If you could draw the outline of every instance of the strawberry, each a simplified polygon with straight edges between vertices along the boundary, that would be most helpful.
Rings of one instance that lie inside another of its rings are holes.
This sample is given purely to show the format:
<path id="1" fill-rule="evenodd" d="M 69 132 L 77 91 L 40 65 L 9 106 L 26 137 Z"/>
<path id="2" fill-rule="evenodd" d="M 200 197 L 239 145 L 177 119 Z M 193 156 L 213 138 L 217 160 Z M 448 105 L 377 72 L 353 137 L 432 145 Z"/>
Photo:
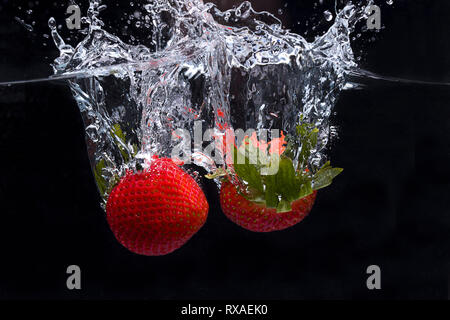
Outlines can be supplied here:
<path id="1" fill-rule="evenodd" d="M 194 179 L 174 163 L 171 159 L 163 158 L 155 158 L 148 169 L 138 172 L 128 172 L 113 189 L 110 194 L 106 206 L 107 220 L 117 240 L 125 247 L 134 253 L 151 256 L 166 255 L 181 247 L 202 227 L 206 220 L 209 207 L 205 195 Z"/>
<path id="2" fill-rule="evenodd" d="M 308 163 L 312 151 L 317 145 L 318 129 L 304 122 L 297 127 L 297 140 L 292 138 L 288 145 L 282 132 L 280 138 L 275 138 L 268 143 L 257 138 L 255 131 L 251 137 L 246 136 L 238 148 L 234 145 L 225 150 L 228 161 L 228 169 L 220 168 L 213 174 L 206 177 L 210 178 L 223 177 L 220 194 L 220 204 L 225 215 L 233 222 L 246 229 L 257 232 L 268 232 L 286 229 L 302 221 L 308 214 L 312 208 L 318 190 L 331 184 L 333 179 L 342 172 L 342 168 L 333 168 L 328 161 L 319 170 L 310 170 Z M 294 158 L 299 162 L 294 166 Z"/>
<path id="3" fill-rule="evenodd" d="M 237 187 L 228 181 L 223 181 L 220 193 L 220 201 L 222 210 L 229 219 L 240 226 L 251 231 L 260 232 L 268 232 L 282 230 L 292 226 L 303 220 L 308 214 L 312 208 L 316 197 L 317 190 L 305 197 L 292 202 L 292 210 L 278 213 L 275 208 L 267 208 L 264 204 L 260 204 L 249 200 L 239 193 Z"/>

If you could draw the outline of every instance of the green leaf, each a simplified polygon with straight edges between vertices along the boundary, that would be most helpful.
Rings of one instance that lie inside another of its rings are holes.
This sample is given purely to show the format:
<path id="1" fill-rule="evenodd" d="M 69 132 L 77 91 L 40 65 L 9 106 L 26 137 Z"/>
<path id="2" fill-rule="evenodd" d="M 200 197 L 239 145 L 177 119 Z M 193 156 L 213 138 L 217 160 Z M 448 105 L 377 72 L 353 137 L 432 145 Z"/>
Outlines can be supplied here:
<path id="1" fill-rule="evenodd" d="M 264 177 L 266 206 L 270 208 L 276 208 L 278 213 L 292 211 L 291 204 L 292 202 L 298 199 L 306 196 L 312 193 L 311 180 L 307 175 L 303 176 L 297 176 L 291 159 L 284 157 L 279 162 L 279 167 L 278 172 L 274 175 L 269 175 Z"/>
<path id="2" fill-rule="evenodd" d="M 108 186 L 104 195 L 105 197 L 105 201 L 106 199 L 107 201 L 106 196 L 110 194 L 113 189 L 120 181 L 120 177 L 116 174 L 114 174 L 109 181 Z"/>
<path id="3" fill-rule="evenodd" d="M 132 156 L 135 157 L 138 152 L 138 146 L 135 144 L 132 145 L 132 149 L 133 153 L 132 151 Z"/>
<path id="4" fill-rule="evenodd" d="M 307 163 L 309 158 L 311 154 L 311 150 L 316 147 L 317 143 L 319 130 L 312 125 L 307 123 L 303 123 L 297 126 L 297 132 L 301 145 L 301 151 L 299 155 L 299 164 L 301 168 L 307 167 Z"/>
<path id="5" fill-rule="evenodd" d="M 93 171 L 94 171 L 94 175 L 100 194 L 102 198 L 105 202 L 106 204 L 107 198 L 108 196 L 114 187 L 120 180 L 119 176 L 116 174 L 114 174 L 107 179 L 104 174 L 103 170 L 106 168 L 107 164 L 105 160 L 106 159 L 100 159 L 102 160 L 98 161 Z"/>
<path id="6" fill-rule="evenodd" d="M 298 194 L 297 199 L 300 199 L 305 197 L 313 193 L 312 184 L 312 179 L 307 173 L 303 172 L 299 172 L 296 178 L 298 180 L 299 190 Z"/>
<path id="7" fill-rule="evenodd" d="M 299 190 L 299 186 L 292 160 L 289 158 L 285 158 L 283 157 L 279 164 L 279 169 L 276 175 L 277 191 L 281 197 L 281 199 L 286 201 L 291 202 L 297 199 Z"/>
<path id="8" fill-rule="evenodd" d="M 248 157 L 236 148 L 235 147 L 234 162 L 233 166 L 237 175 L 251 188 L 259 192 L 260 193 L 264 193 L 264 189 L 261 178 L 260 172 L 257 165 L 251 164 Z M 243 163 L 238 163 L 239 158 L 244 160 Z"/>
<path id="9" fill-rule="evenodd" d="M 277 188 L 276 179 L 275 175 L 264 176 L 265 188 L 265 195 L 266 207 L 271 208 L 275 208 L 278 206 L 279 200 L 277 192 Z"/>
<path id="10" fill-rule="evenodd" d="M 295 153 L 297 148 L 296 138 L 292 136 L 288 135 L 287 135 L 286 139 L 287 143 L 286 148 L 283 154 L 283 155 L 292 159 L 295 157 Z"/>
<path id="11" fill-rule="evenodd" d="M 288 212 L 292 210 L 291 202 L 286 200 L 284 200 L 282 199 L 279 203 L 277 207 L 276 208 L 277 213 L 279 213 Z"/>
<path id="12" fill-rule="evenodd" d="M 313 185 L 313 189 L 316 190 L 329 186 L 332 182 L 333 179 L 343 171 L 343 169 L 341 168 L 335 168 L 331 167 L 329 160 L 320 170 L 318 170 L 314 176 L 313 181 L 314 181 Z"/>
<path id="13" fill-rule="evenodd" d="M 118 138 L 123 142 L 125 143 L 126 140 L 125 135 L 122 130 L 119 124 L 113 124 L 111 128 L 111 134 L 116 136 Z"/>
<path id="14" fill-rule="evenodd" d="M 110 134 L 117 142 L 118 147 L 123 159 L 125 163 L 129 162 L 130 158 L 130 154 L 133 157 L 137 154 L 138 150 L 138 148 L 136 144 L 131 145 L 131 151 L 128 145 L 127 146 L 126 136 L 123 132 L 119 124 L 114 124 L 111 128 Z"/>
<path id="15" fill-rule="evenodd" d="M 107 189 L 107 183 L 104 178 L 102 172 L 105 167 L 105 161 L 106 160 L 102 159 L 96 164 L 94 171 L 94 176 L 96 180 L 97 185 L 102 196 L 103 196 Z"/>

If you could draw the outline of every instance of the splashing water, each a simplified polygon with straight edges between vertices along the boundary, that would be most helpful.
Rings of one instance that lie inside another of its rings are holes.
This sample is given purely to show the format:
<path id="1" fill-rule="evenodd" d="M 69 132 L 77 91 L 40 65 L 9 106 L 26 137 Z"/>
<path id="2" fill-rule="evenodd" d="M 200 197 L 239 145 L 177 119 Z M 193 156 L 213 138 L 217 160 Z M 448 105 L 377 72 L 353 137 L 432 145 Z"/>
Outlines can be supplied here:
<path id="1" fill-rule="evenodd" d="M 143 7 L 147 13 L 146 24 L 151 35 L 149 43 L 128 44 L 104 30 L 104 25 L 98 14 L 105 7 L 97 0 L 91 1 L 87 15 L 82 21 L 88 26 L 85 39 L 75 47 L 65 44 L 59 35 L 53 18 L 49 20 L 52 36 L 60 52 L 53 66 L 56 74 L 67 76 L 76 75 L 69 83 L 84 119 L 89 156 L 103 197 L 108 194 L 108 185 L 126 170 L 146 166 L 153 155 L 169 156 L 180 140 L 174 132 L 178 129 L 186 129 L 193 136 L 199 134 L 193 129 L 201 123 L 200 135 L 212 127 L 215 137 L 223 135 L 229 128 L 254 129 L 279 129 L 288 134 L 293 134 L 300 120 L 314 124 L 319 130 L 319 141 L 309 160 L 311 168 L 317 168 L 326 161 L 325 149 L 330 135 L 330 116 L 340 91 L 345 87 L 347 75 L 356 67 L 349 36 L 357 22 L 366 17 L 365 9 L 372 1 L 363 1 L 355 5 L 350 3 L 336 14 L 334 23 L 324 35 L 311 42 L 282 28 L 280 21 L 267 12 L 255 12 L 249 2 L 243 2 L 239 7 L 223 12 L 210 3 L 205 4 L 200 0 L 149 0 Z M 211 142 L 193 144 L 192 161 L 210 171 L 215 168 L 215 163 L 200 151 Z M 301 141 L 297 141 L 296 154 L 302 150 Z M 109 182 L 104 185 L 98 181 Z"/>

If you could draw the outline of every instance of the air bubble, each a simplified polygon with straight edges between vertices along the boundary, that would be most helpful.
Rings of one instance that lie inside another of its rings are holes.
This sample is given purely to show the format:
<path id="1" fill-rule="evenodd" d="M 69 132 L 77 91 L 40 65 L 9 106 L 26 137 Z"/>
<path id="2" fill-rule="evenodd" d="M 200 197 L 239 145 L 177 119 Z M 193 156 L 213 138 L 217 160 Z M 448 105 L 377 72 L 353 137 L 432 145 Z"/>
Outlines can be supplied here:
<path id="1" fill-rule="evenodd" d="M 326 10 L 325 12 L 324 10 L 324 16 L 326 21 L 331 21 L 333 19 L 333 15 L 330 11 Z"/>

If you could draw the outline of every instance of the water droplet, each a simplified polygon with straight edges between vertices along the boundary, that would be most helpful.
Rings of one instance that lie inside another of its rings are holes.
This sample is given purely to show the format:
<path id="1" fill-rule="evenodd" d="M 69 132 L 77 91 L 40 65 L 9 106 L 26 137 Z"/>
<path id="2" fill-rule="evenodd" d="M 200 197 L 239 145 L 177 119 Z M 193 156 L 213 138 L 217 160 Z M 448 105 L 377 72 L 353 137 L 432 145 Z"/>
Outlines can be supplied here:
<path id="1" fill-rule="evenodd" d="M 33 27 L 30 25 L 24 22 L 25 21 L 17 17 L 15 17 L 15 20 L 24 27 L 27 29 L 25 30 L 31 31 L 29 32 L 33 31 Z"/>
<path id="2" fill-rule="evenodd" d="M 144 4 L 144 8 L 148 13 L 152 13 L 152 5 L 150 4 L 146 4 L 145 6 Z"/>
<path id="3" fill-rule="evenodd" d="M 333 16 L 331 12 L 327 10 L 324 12 L 324 16 L 326 20 L 327 21 L 331 21 L 333 18 Z"/>
<path id="4" fill-rule="evenodd" d="M 389 5 L 392 5 L 393 4 L 393 0 L 388 0 L 385 2 Z"/>
<path id="5" fill-rule="evenodd" d="M 281 15 L 283 14 L 283 9 L 279 8 L 281 9 L 278 9 L 278 14 Z"/>
<path id="6" fill-rule="evenodd" d="M 56 27 L 56 22 L 54 17 L 51 17 L 48 21 L 48 25 L 51 29 L 55 29 Z"/>

